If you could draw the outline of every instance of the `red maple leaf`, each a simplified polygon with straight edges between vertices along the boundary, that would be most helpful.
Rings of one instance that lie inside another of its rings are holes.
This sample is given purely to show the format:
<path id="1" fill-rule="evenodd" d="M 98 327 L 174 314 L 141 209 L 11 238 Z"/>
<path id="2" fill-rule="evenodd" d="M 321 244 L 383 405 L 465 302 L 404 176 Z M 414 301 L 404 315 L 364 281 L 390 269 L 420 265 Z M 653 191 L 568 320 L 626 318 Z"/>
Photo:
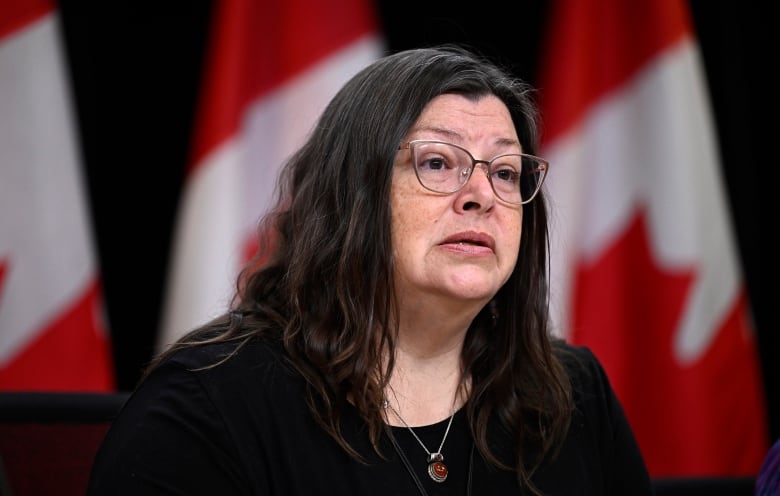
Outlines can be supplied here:
<path id="1" fill-rule="evenodd" d="M 589 346 L 602 362 L 631 423 L 652 476 L 701 476 L 756 475 L 768 444 L 764 403 L 754 338 L 747 316 L 747 304 L 743 291 L 733 304 L 705 351 L 691 363 L 681 363 L 675 355 L 674 342 L 696 273 L 696 267 L 670 269 L 660 267 L 651 251 L 644 212 L 640 211 L 630 223 L 624 234 L 593 263 L 578 269 L 575 285 L 572 341 Z"/>

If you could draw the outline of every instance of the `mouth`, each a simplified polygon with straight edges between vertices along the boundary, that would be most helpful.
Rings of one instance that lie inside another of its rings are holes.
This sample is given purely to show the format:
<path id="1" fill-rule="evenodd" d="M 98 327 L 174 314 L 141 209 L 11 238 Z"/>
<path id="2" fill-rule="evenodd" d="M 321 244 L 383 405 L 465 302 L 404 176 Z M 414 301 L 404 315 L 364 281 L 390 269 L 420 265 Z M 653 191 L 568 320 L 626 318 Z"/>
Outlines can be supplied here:
<path id="1" fill-rule="evenodd" d="M 466 246 L 466 245 L 484 247 L 494 250 L 495 246 L 495 241 L 492 236 L 482 233 L 470 231 L 462 232 L 448 237 L 440 244 L 452 244 Z"/>

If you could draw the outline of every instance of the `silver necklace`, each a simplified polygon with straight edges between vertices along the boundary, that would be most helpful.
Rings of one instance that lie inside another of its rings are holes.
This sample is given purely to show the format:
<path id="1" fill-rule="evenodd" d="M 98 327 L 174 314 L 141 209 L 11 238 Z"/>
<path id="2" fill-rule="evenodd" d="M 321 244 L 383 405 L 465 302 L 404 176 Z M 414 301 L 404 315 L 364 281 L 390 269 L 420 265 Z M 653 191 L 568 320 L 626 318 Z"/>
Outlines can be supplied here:
<path id="1" fill-rule="evenodd" d="M 432 480 L 440 483 L 446 480 L 448 473 L 448 469 L 444 462 L 444 458 L 441 452 L 451 427 L 454 417 L 454 413 L 449 417 L 449 421 L 443 437 L 437 452 L 431 452 L 425 445 L 415 432 L 403 418 L 397 410 L 385 399 L 382 406 L 386 409 L 389 408 L 404 425 L 425 451 L 428 455 L 428 467 L 427 471 Z"/>

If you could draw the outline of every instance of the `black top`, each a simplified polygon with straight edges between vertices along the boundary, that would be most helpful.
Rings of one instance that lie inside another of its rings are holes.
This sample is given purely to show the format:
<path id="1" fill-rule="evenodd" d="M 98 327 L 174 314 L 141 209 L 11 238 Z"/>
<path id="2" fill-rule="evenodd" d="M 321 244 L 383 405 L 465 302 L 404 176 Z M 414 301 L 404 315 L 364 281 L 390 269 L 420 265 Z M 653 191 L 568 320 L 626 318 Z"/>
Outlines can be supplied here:
<path id="1" fill-rule="evenodd" d="M 134 392 L 111 427 L 97 455 L 87 495 L 325 495 L 416 496 L 422 493 L 385 435 L 381 447 L 385 461 L 371 450 L 364 424 L 353 407 L 346 410 L 342 423 L 344 435 L 366 458 L 366 464 L 353 459 L 316 424 L 304 400 L 304 379 L 285 363 L 281 350 L 257 339 L 240 349 L 237 354 L 217 367 L 197 371 L 234 351 L 235 344 L 205 345 L 180 351 L 154 371 Z M 546 495 L 652 495 L 650 479 L 629 425 L 600 364 L 587 348 L 571 348 L 584 366 L 575 366 L 572 360 L 565 360 L 575 387 L 576 413 L 564 446 L 556 460 L 538 471 L 532 479 Z M 405 428 L 392 427 L 392 433 L 429 496 L 471 494 L 475 496 L 520 494 L 514 472 L 488 466 L 479 454 L 472 446 L 464 411 L 458 411 L 442 451 L 450 474 L 444 482 L 434 482 L 427 474 L 427 453 Z M 429 451 L 437 450 L 447 425 L 447 421 L 414 429 Z M 496 439 L 499 454 L 504 440 Z M 470 472 L 471 488 L 466 490 Z"/>

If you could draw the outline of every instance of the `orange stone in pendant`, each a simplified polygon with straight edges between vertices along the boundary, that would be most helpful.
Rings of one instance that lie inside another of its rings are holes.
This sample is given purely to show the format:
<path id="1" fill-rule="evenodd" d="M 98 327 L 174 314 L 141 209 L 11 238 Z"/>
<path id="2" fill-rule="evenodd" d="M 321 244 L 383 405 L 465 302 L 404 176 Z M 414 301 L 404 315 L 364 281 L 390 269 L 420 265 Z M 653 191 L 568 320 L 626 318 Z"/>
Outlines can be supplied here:
<path id="1" fill-rule="evenodd" d="M 448 469 L 444 463 L 440 461 L 436 461 L 429 464 L 428 469 L 428 473 L 431 478 L 436 482 L 443 482 L 446 480 L 448 473 Z"/>

